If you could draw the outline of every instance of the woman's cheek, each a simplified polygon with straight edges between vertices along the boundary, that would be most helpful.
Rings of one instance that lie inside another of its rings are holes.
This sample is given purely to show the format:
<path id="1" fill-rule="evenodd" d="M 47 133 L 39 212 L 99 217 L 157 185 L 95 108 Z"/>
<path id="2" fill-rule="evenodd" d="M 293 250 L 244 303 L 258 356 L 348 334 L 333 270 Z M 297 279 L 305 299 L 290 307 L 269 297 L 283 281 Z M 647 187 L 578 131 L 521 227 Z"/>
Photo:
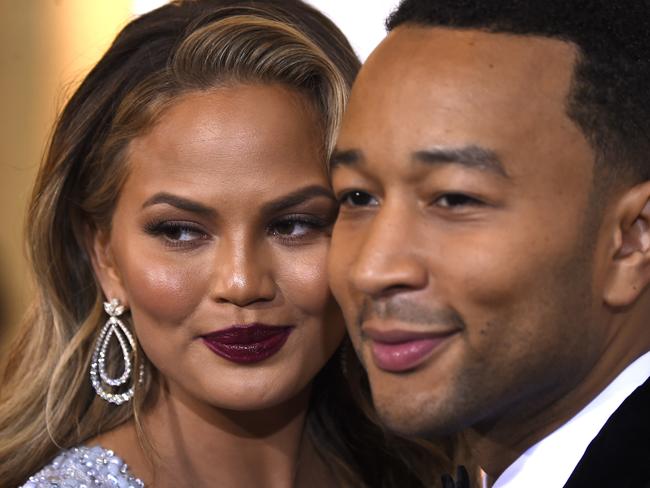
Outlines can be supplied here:
<path id="1" fill-rule="evenodd" d="M 327 256 L 327 245 L 318 245 L 298 253 L 289 253 L 281 255 L 277 261 L 278 265 L 278 285 L 286 299 L 299 309 L 304 314 L 321 316 L 331 298 L 328 284 L 326 268 Z"/>
<path id="2" fill-rule="evenodd" d="M 296 253 L 280 263 L 277 269 L 282 270 L 282 274 L 278 275 L 278 285 L 282 290 L 283 295 L 302 319 L 300 354 L 303 358 L 303 379 L 311 379 L 330 357 L 339 345 L 343 337 L 345 329 L 340 309 L 334 300 L 329 287 L 326 267 L 328 246 L 324 245 L 304 249 L 299 255 Z"/>
<path id="3" fill-rule="evenodd" d="M 123 277 L 129 304 L 135 318 L 139 315 L 144 315 L 158 323 L 178 324 L 196 311 L 207 292 L 207 284 L 209 280 L 210 270 L 202 260 L 190 259 L 184 259 L 179 256 L 172 259 L 156 259 L 155 253 L 150 253 L 148 258 L 143 258 L 147 253 L 134 253 L 129 262 L 120 268 L 127 271 Z"/>

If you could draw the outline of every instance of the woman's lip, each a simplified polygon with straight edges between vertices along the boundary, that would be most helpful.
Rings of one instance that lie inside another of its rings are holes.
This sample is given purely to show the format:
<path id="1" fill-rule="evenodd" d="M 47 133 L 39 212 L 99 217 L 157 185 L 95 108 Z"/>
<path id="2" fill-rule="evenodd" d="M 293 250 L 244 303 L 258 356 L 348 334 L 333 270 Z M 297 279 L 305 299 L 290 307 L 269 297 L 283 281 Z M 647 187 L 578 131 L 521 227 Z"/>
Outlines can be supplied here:
<path id="1" fill-rule="evenodd" d="M 371 339 L 371 350 L 374 362 L 377 367 L 388 372 L 403 372 L 414 369 L 421 364 L 442 344 L 458 331 L 452 331 L 441 333 L 417 333 L 406 331 L 383 331 L 365 330 L 365 334 Z"/>
<path id="2" fill-rule="evenodd" d="M 250 323 L 248 324 L 241 324 L 233 325 L 226 329 L 218 330 L 201 336 L 213 341 L 221 342 L 227 344 L 246 344 L 258 342 L 294 327 L 290 325 L 271 325 L 260 323 Z"/>
<path id="3" fill-rule="evenodd" d="M 202 340 L 211 351 L 220 356 L 233 362 L 246 364 L 259 362 L 276 354 L 283 346 L 295 326 L 289 326 L 258 324 L 244 324 L 217 331 L 201 336 Z"/>

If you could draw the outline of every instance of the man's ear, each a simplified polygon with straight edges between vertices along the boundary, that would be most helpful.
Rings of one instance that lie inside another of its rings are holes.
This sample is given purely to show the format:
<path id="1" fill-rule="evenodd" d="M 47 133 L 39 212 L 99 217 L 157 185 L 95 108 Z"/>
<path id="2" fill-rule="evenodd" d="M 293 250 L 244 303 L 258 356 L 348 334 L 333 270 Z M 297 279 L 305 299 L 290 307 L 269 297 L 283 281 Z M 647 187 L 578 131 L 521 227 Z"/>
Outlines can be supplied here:
<path id="1" fill-rule="evenodd" d="M 615 215 L 616 224 L 613 242 L 614 246 L 610 271 L 605 285 L 604 294 L 605 303 L 611 307 L 616 308 L 628 307 L 634 303 L 650 281 L 650 182 L 645 182 L 627 190 L 617 201 Z"/>
<path id="2" fill-rule="evenodd" d="M 86 236 L 87 246 L 93 269 L 99 283 L 107 300 L 118 299 L 128 309 L 128 302 L 126 293 L 123 284 L 120 271 L 115 260 L 109 232 L 95 229 L 87 229 Z"/>

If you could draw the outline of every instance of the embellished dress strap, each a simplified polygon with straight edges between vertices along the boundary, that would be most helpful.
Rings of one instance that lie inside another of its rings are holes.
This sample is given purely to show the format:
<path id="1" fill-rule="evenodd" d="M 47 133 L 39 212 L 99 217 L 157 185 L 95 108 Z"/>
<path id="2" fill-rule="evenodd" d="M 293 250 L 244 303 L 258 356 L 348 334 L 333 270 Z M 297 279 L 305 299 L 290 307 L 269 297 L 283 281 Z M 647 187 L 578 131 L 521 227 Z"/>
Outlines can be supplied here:
<path id="1" fill-rule="evenodd" d="M 98 446 L 90 447 L 81 446 L 66 450 L 60 452 L 54 460 L 40 471 L 29 478 L 21 488 L 78 488 L 82 487 L 93 488 L 107 487 L 124 488 L 144 488 L 144 483 L 129 473 L 127 464 L 112 451 L 104 449 Z"/>

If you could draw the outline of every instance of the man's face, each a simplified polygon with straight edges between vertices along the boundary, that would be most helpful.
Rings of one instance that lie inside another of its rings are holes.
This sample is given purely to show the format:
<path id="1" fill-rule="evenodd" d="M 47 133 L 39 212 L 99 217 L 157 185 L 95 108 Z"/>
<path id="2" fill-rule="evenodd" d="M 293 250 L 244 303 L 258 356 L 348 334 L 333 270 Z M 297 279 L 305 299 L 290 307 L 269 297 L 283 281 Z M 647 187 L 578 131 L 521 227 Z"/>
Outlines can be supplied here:
<path id="1" fill-rule="evenodd" d="M 343 309 L 355 348 L 368 372 L 375 406 L 388 425 L 404 433 L 438 434 L 497 422 L 504 415 L 527 418 L 572 389 L 586 374 L 602 350 L 604 339 L 596 294 L 594 257 L 595 218 L 590 211 L 594 154 L 584 136 L 565 113 L 576 53 L 570 44 L 549 39 L 446 29 L 401 27 L 393 31 L 369 59 L 356 82 L 333 160 L 333 186 L 342 206 L 334 231 L 330 257 L 331 286 Z"/>

